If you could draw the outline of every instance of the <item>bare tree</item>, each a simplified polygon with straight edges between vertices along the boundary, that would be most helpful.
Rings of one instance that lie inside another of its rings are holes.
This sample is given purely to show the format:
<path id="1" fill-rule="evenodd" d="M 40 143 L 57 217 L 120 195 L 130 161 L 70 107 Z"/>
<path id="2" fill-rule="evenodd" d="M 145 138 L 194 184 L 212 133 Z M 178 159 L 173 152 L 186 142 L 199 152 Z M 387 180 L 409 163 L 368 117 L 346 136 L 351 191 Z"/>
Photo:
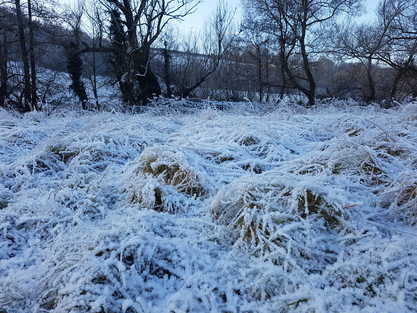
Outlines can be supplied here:
<path id="1" fill-rule="evenodd" d="M 99 49 L 103 47 L 104 31 L 105 28 L 104 23 L 104 19 L 100 10 L 94 1 L 86 12 L 89 20 L 89 25 L 88 29 L 91 40 L 91 63 L 87 65 L 89 65 L 89 78 L 92 88 L 93 93 L 96 103 L 96 108 L 99 109 L 100 107 L 98 92 L 97 67 L 97 53 Z"/>
<path id="2" fill-rule="evenodd" d="M 31 101 L 32 109 L 38 109 L 38 105 L 37 103 L 38 99 L 37 92 L 37 73 L 36 69 L 35 50 L 34 26 L 33 20 L 32 7 L 32 1 L 28 0 L 27 4 L 28 8 L 28 17 L 29 39 L 29 56 L 30 60 L 31 92 Z"/>
<path id="3" fill-rule="evenodd" d="M 76 7 L 72 9 L 65 15 L 65 19 L 71 30 L 72 37 L 66 42 L 64 44 L 65 51 L 67 59 L 67 69 L 72 82 L 70 87 L 80 100 L 83 109 L 87 109 L 88 96 L 87 95 L 84 83 L 82 80 L 83 68 L 83 63 L 80 51 L 81 50 L 82 32 L 81 26 L 83 17 L 85 10 L 85 4 L 83 1 L 79 1 Z"/>
<path id="4" fill-rule="evenodd" d="M 124 52 L 128 65 L 127 70 L 123 75 L 120 82 L 126 87 L 125 93 L 130 96 L 126 99 L 129 104 L 141 104 L 145 103 L 152 97 L 161 93 L 159 83 L 150 66 L 150 49 L 156 41 L 170 21 L 180 19 L 193 12 L 199 1 L 194 0 L 101 0 L 100 2 L 109 12 L 120 11 L 122 18 L 122 28 L 126 35 L 126 49 Z"/>
<path id="5" fill-rule="evenodd" d="M 375 63 L 380 59 L 379 55 L 391 47 L 391 42 L 389 34 L 394 22 L 395 16 L 401 12 L 400 8 L 393 9 L 388 15 L 387 5 L 387 1 L 383 0 L 380 4 L 378 12 L 378 20 L 376 24 L 372 25 L 350 25 L 344 31 L 340 32 L 338 49 L 349 58 L 354 58 L 360 61 L 366 70 L 366 74 L 368 85 L 368 92 L 366 93 L 365 100 L 369 102 L 375 101 L 377 96 L 376 89 L 376 85 L 374 75 Z"/>
<path id="6" fill-rule="evenodd" d="M 414 59 L 417 49 L 417 35 L 412 35 L 416 30 L 416 24 L 417 4 L 406 0 L 381 0 L 378 7 L 377 16 L 377 20 L 374 24 L 351 25 L 347 25 L 344 30 L 339 32 L 337 43 L 337 51 L 348 59 L 356 59 L 361 63 L 366 73 L 367 89 L 364 99 L 369 102 L 376 100 L 378 97 L 385 98 L 386 96 L 382 89 L 377 92 L 375 73 L 379 65 L 384 63 L 392 68 L 395 73 L 392 79 L 392 85 L 390 95 L 391 101 L 398 92 L 399 83 L 413 72 L 414 64 Z"/>
<path id="7" fill-rule="evenodd" d="M 8 65 L 9 56 L 8 49 L 8 31 L 7 22 L 4 17 L 0 15 L 0 107 L 5 106 L 8 95 L 8 74 L 9 76 Z M 3 4 L 5 3 L 0 3 L 0 5 Z"/>
<path id="8" fill-rule="evenodd" d="M 265 18 L 266 23 L 272 27 L 280 45 L 280 58 L 286 75 L 295 87 L 308 97 L 308 105 L 311 106 L 315 104 L 316 90 L 316 82 L 313 74 L 312 65 L 312 58 L 313 32 L 326 23 L 332 21 L 338 16 L 343 13 L 354 13 L 358 6 L 361 0 L 254 0 L 255 9 Z M 300 64 L 300 68 L 295 68 L 291 66 L 292 62 L 299 57 L 299 61 L 292 64 Z"/>
<path id="9" fill-rule="evenodd" d="M 19 36 L 19 40 L 22 60 L 23 64 L 24 85 L 23 90 L 23 101 L 20 105 L 19 110 L 22 112 L 27 112 L 32 110 L 30 102 L 31 96 L 31 85 L 29 61 L 29 56 L 26 44 L 26 40 L 24 23 L 24 19 L 22 11 L 22 8 L 20 0 L 15 0 L 16 16 Z"/>
<path id="10" fill-rule="evenodd" d="M 392 82 L 391 95 L 391 100 L 394 99 L 399 89 L 399 84 L 402 82 L 408 83 L 410 92 L 417 96 L 417 89 L 415 85 L 417 82 L 417 64 L 415 58 L 417 54 L 417 3 L 404 0 L 382 0 L 378 9 L 379 28 L 388 25 L 386 35 L 387 44 L 384 48 L 379 50 L 376 56 L 377 60 L 390 66 L 396 73 Z"/>
<path id="11" fill-rule="evenodd" d="M 233 32 L 233 28 L 234 10 L 223 0 L 219 0 L 214 16 L 211 19 L 203 33 L 200 37 L 194 35 L 190 37 L 184 48 L 186 61 L 183 65 L 183 71 L 181 83 L 179 85 L 179 95 L 184 98 L 190 96 L 196 89 L 200 87 L 208 80 L 210 76 L 214 74 L 220 66 L 224 58 L 231 47 L 234 39 Z M 194 72 L 191 75 L 190 71 Z"/>
<path id="12" fill-rule="evenodd" d="M 0 33 L 0 107 L 1 107 L 5 106 L 5 102 L 8 94 L 8 60 L 7 37 L 7 32 L 6 32 L 3 27 Z"/>
<path id="13" fill-rule="evenodd" d="M 243 31 L 241 42 L 244 44 L 244 47 L 251 59 L 256 69 L 256 73 L 251 73 L 250 75 L 257 85 L 257 91 L 260 102 L 263 102 L 265 94 L 268 102 L 270 88 L 273 84 L 270 80 L 270 68 L 272 58 L 270 56 L 270 51 L 274 50 L 273 44 L 275 41 L 273 36 L 268 31 L 268 26 L 263 18 L 259 18 L 251 8 L 247 7 L 245 17 L 241 27 Z M 277 86 L 278 82 L 275 81 L 274 85 Z"/>
<path id="14" fill-rule="evenodd" d="M 168 98 L 173 97 L 174 93 L 173 86 L 174 88 L 172 63 L 173 55 L 173 51 L 178 50 L 178 45 L 175 39 L 174 33 L 172 29 L 168 29 L 161 37 L 162 45 L 162 51 L 161 49 L 163 60 L 163 64 L 162 77 L 164 81 L 166 88 L 166 95 Z"/>

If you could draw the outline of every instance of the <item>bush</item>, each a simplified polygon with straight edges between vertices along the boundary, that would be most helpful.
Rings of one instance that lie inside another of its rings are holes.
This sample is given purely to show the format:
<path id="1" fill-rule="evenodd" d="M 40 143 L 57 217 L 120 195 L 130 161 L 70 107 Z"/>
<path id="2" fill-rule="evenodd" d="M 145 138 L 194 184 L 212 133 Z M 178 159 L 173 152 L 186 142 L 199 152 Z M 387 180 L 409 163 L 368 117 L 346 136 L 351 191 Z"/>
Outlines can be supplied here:
<path id="1" fill-rule="evenodd" d="M 140 157 L 140 163 L 138 170 L 145 174 L 155 177 L 160 177 L 167 184 L 175 187 L 175 190 L 193 197 L 200 197 L 206 195 L 208 191 L 203 180 L 204 176 L 200 174 L 201 168 L 198 168 L 194 163 L 191 156 L 184 150 L 182 151 L 177 148 L 171 149 L 167 147 L 156 147 L 145 150 Z"/>
<path id="2" fill-rule="evenodd" d="M 211 190 L 210 184 L 203 178 L 208 176 L 201 174 L 204 169 L 200 166 L 195 166 L 194 158 L 200 158 L 191 151 L 177 149 L 173 149 L 169 147 L 154 147 L 145 149 L 138 159 L 129 165 L 127 172 L 127 185 L 128 201 L 157 211 L 174 213 L 185 210 L 194 199 L 206 197 Z"/>
<path id="3" fill-rule="evenodd" d="M 385 195 L 385 201 L 390 204 L 391 212 L 396 218 L 405 222 L 411 225 L 417 225 L 417 182 L 414 175 L 404 175 Z"/>
<path id="4" fill-rule="evenodd" d="M 247 176 L 237 180 L 219 192 L 212 203 L 211 208 L 211 214 L 216 221 L 224 225 L 234 233 L 237 244 L 242 244 L 257 254 L 273 253 L 277 251 L 288 253 L 293 248 L 299 248 L 298 255 L 306 257 L 309 253 L 302 248 L 309 245 L 305 243 L 309 226 L 314 231 L 320 231 L 332 232 L 343 229 L 349 214 L 343 204 L 343 192 L 333 187 L 329 189 L 328 183 L 320 179 L 313 180 L 294 175 L 289 178 L 273 172 L 269 172 L 256 176 Z"/>
<path id="5" fill-rule="evenodd" d="M 174 214 L 181 212 L 185 212 L 188 207 L 194 202 L 183 195 L 184 194 L 179 193 L 171 186 L 164 184 L 156 178 L 148 177 L 146 178 L 142 178 L 136 179 L 128 190 L 128 201 L 133 204 L 138 204 L 144 207 L 160 212 L 166 212 Z"/>
<path id="6" fill-rule="evenodd" d="M 288 167 L 290 172 L 301 175 L 317 175 L 322 174 L 343 176 L 352 178 L 356 181 L 368 186 L 386 185 L 390 182 L 389 178 L 386 174 L 385 165 L 386 161 L 378 157 L 378 152 L 367 146 L 358 144 L 354 144 L 347 142 L 335 142 L 323 148 L 323 151 L 315 152 L 313 156 L 308 156 L 288 163 Z"/>

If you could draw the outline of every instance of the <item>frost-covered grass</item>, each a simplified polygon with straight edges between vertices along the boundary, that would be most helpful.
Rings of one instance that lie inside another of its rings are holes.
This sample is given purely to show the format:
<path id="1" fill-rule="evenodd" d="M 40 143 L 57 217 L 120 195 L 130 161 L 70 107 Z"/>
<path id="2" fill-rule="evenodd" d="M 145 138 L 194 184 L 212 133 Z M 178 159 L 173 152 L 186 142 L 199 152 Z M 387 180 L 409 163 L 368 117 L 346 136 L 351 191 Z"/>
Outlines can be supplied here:
<path id="1" fill-rule="evenodd" d="M 284 105 L 262 109 L 256 104 L 224 104 L 204 102 L 195 110 L 191 103 L 161 100 L 158 105 L 139 114 L 62 111 L 50 114 L 32 113 L 22 116 L 0 110 L 0 312 L 15 313 L 42 312 L 176 313 L 195 312 L 265 313 L 274 312 L 326 313 L 367 312 L 406 313 L 417 312 L 417 103 L 410 103 L 395 110 L 381 110 L 337 101 L 311 110 Z"/>

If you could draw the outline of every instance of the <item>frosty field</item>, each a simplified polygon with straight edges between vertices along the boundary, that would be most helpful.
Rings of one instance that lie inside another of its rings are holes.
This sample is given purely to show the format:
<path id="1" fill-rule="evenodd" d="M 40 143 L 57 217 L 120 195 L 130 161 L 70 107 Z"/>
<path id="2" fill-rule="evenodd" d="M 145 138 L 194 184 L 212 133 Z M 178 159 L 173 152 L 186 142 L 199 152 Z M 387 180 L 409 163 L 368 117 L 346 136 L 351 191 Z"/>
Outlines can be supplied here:
<path id="1" fill-rule="evenodd" d="M 325 313 L 417 313 L 417 103 L 412 103 L 390 110 L 336 103 L 309 110 L 291 104 L 261 109 L 252 104 L 220 105 L 208 102 L 194 109 L 187 102 L 168 106 L 161 105 L 138 114 L 62 111 L 50 114 L 32 113 L 21 116 L 0 110 L 0 313 L 62 312 L 155 313 L 276 313 L 280 312 Z"/>

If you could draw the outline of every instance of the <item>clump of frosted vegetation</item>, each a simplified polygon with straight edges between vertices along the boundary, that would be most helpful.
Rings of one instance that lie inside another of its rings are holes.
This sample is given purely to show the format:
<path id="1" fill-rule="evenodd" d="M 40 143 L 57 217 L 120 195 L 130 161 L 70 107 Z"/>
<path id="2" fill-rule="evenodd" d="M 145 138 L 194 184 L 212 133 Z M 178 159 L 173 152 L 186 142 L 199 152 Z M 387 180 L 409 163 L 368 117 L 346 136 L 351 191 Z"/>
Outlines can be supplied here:
<path id="1" fill-rule="evenodd" d="M 331 101 L 310 110 L 297 106 L 287 99 L 277 107 L 263 107 L 255 103 L 222 104 L 208 101 L 194 105 L 191 101 L 177 102 L 162 100 L 139 114 L 62 111 L 50 114 L 32 113 L 20 116 L 0 109 L 0 312 L 15 313 L 39 312 L 46 313 L 180 313 L 184 312 L 261 313 L 337 313 L 354 312 L 409 313 L 417 311 L 417 235 L 417 146 L 416 103 L 389 110 L 358 106 L 353 102 Z"/>
<path id="2" fill-rule="evenodd" d="M 350 213 L 352 206 L 345 197 L 343 189 L 331 186 L 333 182 L 322 178 L 306 179 L 292 175 L 284 175 L 278 172 L 269 172 L 258 176 L 245 176 L 219 192 L 213 201 L 211 208 L 211 213 L 214 219 L 223 224 L 235 233 L 236 243 L 244 246 L 257 255 L 266 255 L 276 261 L 284 263 L 289 255 L 311 260 L 314 256 L 325 259 L 326 243 L 316 240 L 326 232 L 330 238 L 334 233 L 347 230 Z M 327 258 L 333 259 L 333 251 L 329 251 Z"/>
<path id="3" fill-rule="evenodd" d="M 193 199 L 204 197 L 210 192 L 211 188 L 208 175 L 198 162 L 200 158 L 196 153 L 188 149 L 183 149 L 166 146 L 159 146 L 145 149 L 138 159 L 132 162 L 127 172 L 127 176 L 128 184 L 127 189 L 129 202 L 140 205 L 157 211 L 175 213 L 185 209 L 193 203 Z"/>

